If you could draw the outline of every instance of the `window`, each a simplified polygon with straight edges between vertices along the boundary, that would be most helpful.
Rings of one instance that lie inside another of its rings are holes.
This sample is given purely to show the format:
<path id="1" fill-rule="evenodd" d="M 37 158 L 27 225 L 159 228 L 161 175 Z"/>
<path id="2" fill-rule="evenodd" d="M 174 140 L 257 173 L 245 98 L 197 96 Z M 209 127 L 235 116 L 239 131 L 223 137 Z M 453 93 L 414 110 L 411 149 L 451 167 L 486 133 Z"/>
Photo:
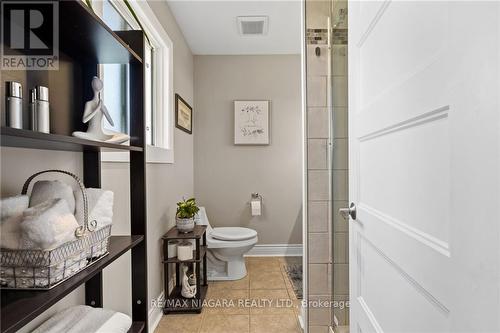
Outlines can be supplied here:
<path id="1" fill-rule="evenodd" d="M 147 162 L 152 163 L 174 163 L 173 145 L 174 115 L 173 106 L 173 66 L 172 43 L 162 26 L 147 3 L 142 1 L 129 1 L 149 37 L 150 43 L 146 43 L 144 58 L 145 68 L 145 102 L 146 124 Z M 115 126 L 107 125 L 107 128 L 129 133 L 129 125 L 128 84 L 129 80 L 128 65 L 100 65 L 100 74 L 103 79 L 104 85 L 103 98 L 115 122 Z M 113 30 L 140 30 L 140 27 L 124 3 L 116 0 L 107 0 L 94 3 L 94 9 L 97 13 L 101 13 L 101 18 Z M 123 162 L 128 161 L 128 153 L 115 152 L 111 153 L 102 153 L 102 161 L 108 161 Z"/>

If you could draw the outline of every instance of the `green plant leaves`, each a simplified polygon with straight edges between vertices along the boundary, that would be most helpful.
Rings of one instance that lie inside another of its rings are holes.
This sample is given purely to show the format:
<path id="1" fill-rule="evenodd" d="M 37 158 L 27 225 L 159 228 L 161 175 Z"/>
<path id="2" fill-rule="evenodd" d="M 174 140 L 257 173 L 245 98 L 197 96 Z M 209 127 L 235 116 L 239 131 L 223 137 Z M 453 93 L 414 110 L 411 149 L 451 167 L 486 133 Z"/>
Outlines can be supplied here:
<path id="1" fill-rule="evenodd" d="M 123 1 L 136 21 L 142 30 L 147 40 L 149 45 L 152 46 L 151 42 L 145 30 L 135 12 L 131 6 L 128 0 L 123 0 Z"/>
<path id="2" fill-rule="evenodd" d="M 193 218 L 198 211 L 199 211 L 199 207 L 196 205 L 196 201 L 195 198 L 190 198 L 190 199 L 181 201 L 177 203 L 177 209 L 176 216 L 179 218 Z"/>
<path id="3" fill-rule="evenodd" d="M 93 9 L 92 5 L 91 0 L 85 0 L 86 5 L 93 11 Z"/>

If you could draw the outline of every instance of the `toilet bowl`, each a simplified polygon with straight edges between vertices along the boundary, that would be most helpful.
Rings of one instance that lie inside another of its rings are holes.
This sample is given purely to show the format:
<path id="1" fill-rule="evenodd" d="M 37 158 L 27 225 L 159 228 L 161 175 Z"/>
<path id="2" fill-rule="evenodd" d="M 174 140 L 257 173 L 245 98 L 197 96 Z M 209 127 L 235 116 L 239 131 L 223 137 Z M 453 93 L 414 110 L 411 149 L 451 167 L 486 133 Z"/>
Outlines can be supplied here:
<path id="1" fill-rule="evenodd" d="M 195 219 L 197 224 L 207 226 L 207 275 L 208 279 L 213 281 L 230 280 L 237 280 L 246 276 L 247 272 L 245 264 L 244 255 L 254 247 L 258 240 L 257 233 L 254 229 L 238 227 L 228 227 L 212 228 L 210 224 L 204 207 L 201 207 Z"/>

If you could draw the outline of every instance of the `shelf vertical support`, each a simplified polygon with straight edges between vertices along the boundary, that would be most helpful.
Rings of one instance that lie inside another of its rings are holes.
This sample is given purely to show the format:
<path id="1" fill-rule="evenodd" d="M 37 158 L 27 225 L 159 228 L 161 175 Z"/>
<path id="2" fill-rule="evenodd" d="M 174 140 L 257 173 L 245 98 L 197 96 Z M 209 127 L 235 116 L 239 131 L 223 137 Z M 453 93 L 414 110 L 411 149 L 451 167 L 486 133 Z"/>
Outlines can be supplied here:
<path id="1" fill-rule="evenodd" d="M 86 188 L 101 188 L 101 182 L 100 153 L 97 151 L 83 151 L 83 169 L 84 183 Z M 86 305 L 102 308 L 103 306 L 103 283 L 102 272 L 99 272 L 85 283 L 85 301 Z"/>
<path id="2" fill-rule="evenodd" d="M 86 188 L 101 188 L 101 163 L 99 151 L 83 150 L 83 180 Z M 99 272 L 85 283 L 85 303 L 90 306 L 97 307 L 103 307 L 103 283 L 102 272 Z M 93 98 L 93 92 L 91 88 L 92 77 L 97 75 L 98 65 L 96 62 L 90 62 L 82 65 L 83 81 L 83 91 L 81 103 L 81 110 L 83 110 L 85 101 L 89 100 Z M 80 130 L 84 130 L 85 126 L 82 122 L 83 111 L 82 113 L 76 112 L 74 115 L 74 128 Z"/>
<path id="3" fill-rule="evenodd" d="M 144 241 L 132 249 L 132 317 L 133 321 L 141 321 L 145 323 L 144 332 L 148 332 L 148 306 L 149 302 L 147 290 L 148 281 L 147 266 L 147 235 L 146 184 L 146 142 L 144 100 L 144 63 L 132 62 L 129 64 L 130 84 L 130 144 L 136 146 L 144 148 L 142 152 L 132 151 L 130 153 L 131 227 L 131 233 L 135 235 L 144 235 Z M 136 48 L 135 51 L 142 57 L 144 53 L 144 36 L 142 31 L 128 31 L 119 33 L 125 41 Z"/>

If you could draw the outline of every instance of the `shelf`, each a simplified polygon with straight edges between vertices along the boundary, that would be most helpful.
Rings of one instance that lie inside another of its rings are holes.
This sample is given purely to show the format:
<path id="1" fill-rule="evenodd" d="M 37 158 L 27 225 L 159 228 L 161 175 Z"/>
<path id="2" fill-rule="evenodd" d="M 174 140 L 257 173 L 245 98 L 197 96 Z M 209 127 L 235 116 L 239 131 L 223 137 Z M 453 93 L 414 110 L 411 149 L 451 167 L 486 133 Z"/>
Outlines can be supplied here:
<path id="1" fill-rule="evenodd" d="M 1 332 L 15 332 L 28 323 L 51 306 L 90 279 L 126 252 L 143 241 L 144 236 L 140 235 L 132 236 L 111 236 L 109 242 L 108 250 L 109 254 L 52 289 L 47 291 L 27 290 L 1 290 Z"/>
<path id="2" fill-rule="evenodd" d="M 144 331 L 145 326 L 145 322 L 141 322 L 137 321 L 138 322 L 133 322 L 131 327 L 128 331 L 128 333 L 140 333 Z"/>
<path id="3" fill-rule="evenodd" d="M 201 262 L 206 253 L 207 249 L 207 246 L 200 245 L 200 259 L 198 260 L 196 260 L 196 252 L 197 251 L 193 250 L 193 259 L 189 260 L 180 260 L 176 258 L 178 257 L 168 258 L 168 259 L 163 261 L 163 263 L 186 263 Z"/>
<path id="4" fill-rule="evenodd" d="M 99 151 L 103 149 L 108 149 L 134 151 L 143 151 L 143 148 L 134 146 L 102 142 L 83 139 L 71 136 L 44 133 L 28 130 L 11 128 L 9 127 L 0 127 L 1 141 L 1 146 L 2 146 L 37 149 L 58 150 L 67 151 Z"/>
<path id="5" fill-rule="evenodd" d="M 117 63 L 142 62 L 142 58 L 114 32 L 96 15 L 81 1 L 59 1 L 59 21 L 60 47 L 61 51 L 76 59 L 86 62 L 92 61 L 103 64 L 112 63 Z"/>
<path id="6" fill-rule="evenodd" d="M 161 238 L 165 240 L 184 239 L 198 239 L 202 238 L 203 234 L 204 234 L 207 227 L 208 226 L 200 225 L 195 225 L 195 226 L 194 230 L 188 233 L 183 233 L 178 231 L 176 227 L 173 227 Z"/>
<path id="7" fill-rule="evenodd" d="M 203 302 L 207 294 L 208 286 L 201 285 L 201 295 L 199 300 L 196 298 L 184 298 L 181 294 L 181 286 L 175 286 L 167 300 L 163 311 L 164 314 L 173 313 L 178 313 L 201 312 L 203 306 Z"/>

